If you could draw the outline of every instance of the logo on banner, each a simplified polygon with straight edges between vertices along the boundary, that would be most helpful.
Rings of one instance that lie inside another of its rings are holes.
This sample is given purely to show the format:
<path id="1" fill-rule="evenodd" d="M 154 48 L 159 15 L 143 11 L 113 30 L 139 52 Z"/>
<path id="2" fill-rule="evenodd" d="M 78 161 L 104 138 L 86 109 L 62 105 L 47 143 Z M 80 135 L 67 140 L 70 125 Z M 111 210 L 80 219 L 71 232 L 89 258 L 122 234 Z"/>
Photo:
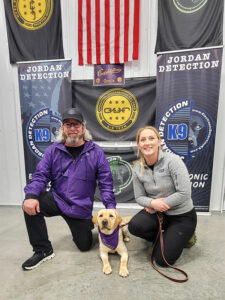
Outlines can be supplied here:
<path id="1" fill-rule="evenodd" d="M 197 11 L 203 7 L 207 2 L 207 0 L 191 0 L 193 1 L 187 0 L 173 0 L 174 5 L 175 5 L 178 10 L 184 13 L 193 13 Z"/>
<path id="2" fill-rule="evenodd" d="M 123 160 L 122 159 L 120 156 L 108 156 L 107 159 L 110 165 L 111 172 L 112 174 L 114 187 L 113 190 L 115 195 L 116 195 L 120 194 L 122 190 L 129 186 L 132 180 L 132 170 L 131 166 L 127 161 Z"/>
<path id="3" fill-rule="evenodd" d="M 189 158 L 202 151 L 210 144 L 214 135 L 214 125 L 211 116 L 207 112 L 200 108 L 195 106 L 193 101 L 188 99 L 179 101 L 170 106 L 162 115 L 159 121 L 158 125 L 159 133 L 161 137 L 162 141 L 162 149 L 169 152 L 173 152 L 179 155 L 184 157 Z"/>
<path id="4" fill-rule="evenodd" d="M 53 0 L 40 0 L 36 1 L 22 0 L 24 1 L 18 0 L 11 0 L 12 5 L 12 9 L 14 17 L 18 24 L 26 29 L 31 30 L 35 30 L 39 29 L 45 25 L 49 20 L 52 14 L 53 6 Z"/>
<path id="5" fill-rule="evenodd" d="M 98 65 L 94 65 L 94 79 L 93 84 L 94 86 L 113 85 L 121 85 L 125 84 L 124 73 L 124 64 L 102 64 Z"/>
<path id="6" fill-rule="evenodd" d="M 59 129 L 61 126 L 61 119 L 58 115 L 53 115 L 49 108 L 44 108 L 34 113 L 29 120 L 27 124 L 26 131 L 26 140 L 30 150 L 34 155 L 40 159 L 42 158 L 47 147 L 57 140 L 56 139 Z"/>
<path id="7" fill-rule="evenodd" d="M 139 109 L 138 108 L 138 103 L 136 97 L 130 92 L 124 89 L 115 88 L 109 90 L 100 96 L 97 102 L 96 107 L 96 116 L 98 121 L 102 127 L 109 131 L 114 132 L 121 132 L 125 131 L 131 127 L 135 122 L 137 118 Z"/>

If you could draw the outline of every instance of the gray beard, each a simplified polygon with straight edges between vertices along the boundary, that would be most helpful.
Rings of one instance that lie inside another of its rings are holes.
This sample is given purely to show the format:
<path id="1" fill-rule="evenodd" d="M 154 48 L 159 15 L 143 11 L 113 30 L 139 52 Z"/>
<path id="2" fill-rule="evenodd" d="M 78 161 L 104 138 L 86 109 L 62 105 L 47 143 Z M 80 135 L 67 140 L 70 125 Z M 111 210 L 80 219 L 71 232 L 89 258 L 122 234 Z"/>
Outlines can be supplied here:
<path id="1" fill-rule="evenodd" d="M 81 137 L 77 136 L 79 137 L 72 137 L 68 136 L 66 139 L 66 142 L 70 144 L 76 144 L 80 141 Z"/>

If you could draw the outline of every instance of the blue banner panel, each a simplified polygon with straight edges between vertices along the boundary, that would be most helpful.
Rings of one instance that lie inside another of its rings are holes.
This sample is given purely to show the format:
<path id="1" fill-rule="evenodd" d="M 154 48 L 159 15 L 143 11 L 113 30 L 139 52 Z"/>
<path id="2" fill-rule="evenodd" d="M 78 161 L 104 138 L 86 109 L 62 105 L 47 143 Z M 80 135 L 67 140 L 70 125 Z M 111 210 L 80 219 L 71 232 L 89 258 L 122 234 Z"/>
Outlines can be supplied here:
<path id="1" fill-rule="evenodd" d="M 169 53 L 158 55 L 157 72 L 156 115 L 157 125 L 162 141 L 162 148 L 164 151 L 173 152 L 181 156 L 186 164 L 190 174 L 190 179 L 192 183 L 192 196 L 195 207 L 199 211 L 208 211 L 209 209 L 214 147 L 217 116 L 220 81 L 222 58 L 222 47 L 212 49 L 204 48 L 200 50 Z"/>
<path id="2" fill-rule="evenodd" d="M 26 177 L 27 183 L 31 178 L 32 174 L 35 170 L 37 164 L 43 156 L 46 149 L 50 144 L 54 142 L 59 128 L 61 125 L 61 118 L 60 113 L 66 108 L 72 106 L 71 77 L 71 60 L 63 60 L 61 61 L 49 61 L 26 63 L 22 63 L 18 64 L 18 72 L 21 112 L 21 113 L 24 147 L 25 165 L 26 171 Z"/>

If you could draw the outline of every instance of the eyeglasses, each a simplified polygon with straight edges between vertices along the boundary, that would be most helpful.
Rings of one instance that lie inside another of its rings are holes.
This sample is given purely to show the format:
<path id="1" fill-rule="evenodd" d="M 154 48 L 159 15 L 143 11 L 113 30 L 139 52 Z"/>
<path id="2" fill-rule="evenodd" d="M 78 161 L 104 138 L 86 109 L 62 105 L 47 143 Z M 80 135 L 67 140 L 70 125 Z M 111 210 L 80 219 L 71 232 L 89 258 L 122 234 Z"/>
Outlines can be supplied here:
<path id="1" fill-rule="evenodd" d="M 82 124 L 80 123 L 66 122 L 62 124 L 67 128 L 69 128 L 73 127 L 77 128 L 81 127 Z"/>

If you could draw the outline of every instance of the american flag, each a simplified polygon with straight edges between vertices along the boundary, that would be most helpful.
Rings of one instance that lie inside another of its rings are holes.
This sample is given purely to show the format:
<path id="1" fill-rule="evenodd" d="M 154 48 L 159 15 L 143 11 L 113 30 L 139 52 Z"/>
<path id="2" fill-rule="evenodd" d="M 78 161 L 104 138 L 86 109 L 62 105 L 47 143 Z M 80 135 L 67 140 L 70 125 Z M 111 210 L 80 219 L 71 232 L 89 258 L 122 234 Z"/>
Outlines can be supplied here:
<path id="1" fill-rule="evenodd" d="M 139 33 L 139 22 L 140 0 L 78 0 L 78 41 L 79 65 L 90 64 L 107 64 L 122 63 L 138 59 Z"/>

